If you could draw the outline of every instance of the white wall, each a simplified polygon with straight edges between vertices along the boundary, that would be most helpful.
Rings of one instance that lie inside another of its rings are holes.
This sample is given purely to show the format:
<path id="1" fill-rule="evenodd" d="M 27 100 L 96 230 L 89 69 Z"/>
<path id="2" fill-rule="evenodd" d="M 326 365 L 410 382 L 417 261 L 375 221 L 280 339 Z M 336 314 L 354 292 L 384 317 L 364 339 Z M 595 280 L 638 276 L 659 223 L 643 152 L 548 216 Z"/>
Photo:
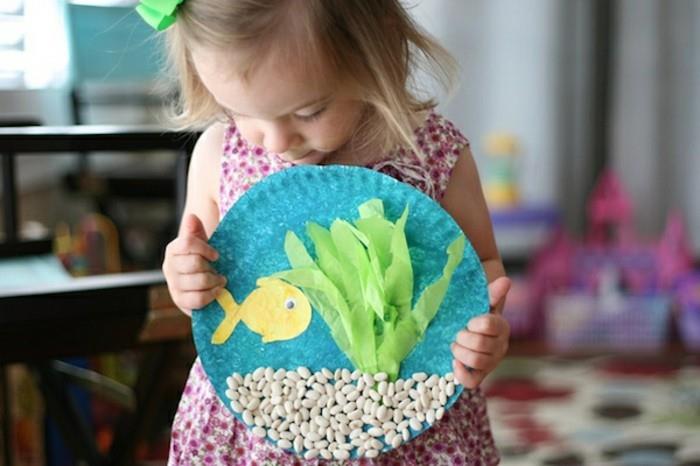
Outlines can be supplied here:
<path id="1" fill-rule="evenodd" d="M 562 67 L 565 51 L 562 41 L 565 3 L 557 0 L 498 0 L 480 1 L 424 0 L 413 10 L 414 18 L 442 42 L 460 63 L 462 84 L 452 100 L 441 105 L 440 109 L 457 124 L 471 141 L 478 162 L 482 163 L 482 147 L 484 135 L 492 131 L 506 131 L 514 133 L 519 139 L 523 149 L 520 179 L 524 202 L 543 203 L 557 203 L 559 199 L 560 163 L 567 121 L 562 116 L 561 98 L 567 85 Z"/>
<path id="2" fill-rule="evenodd" d="M 585 216 L 584 205 L 592 172 L 591 134 L 595 123 L 592 118 L 593 76 L 593 21 L 591 3 L 586 0 L 421 0 L 413 10 L 414 17 L 449 49 L 460 63 L 462 84 L 452 100 L 441 105 L 441 110 L 456 123 L 471 140 L 480 168 L 484 165 L 482 138 L 488 132 L 498 130 L 512 131 L 520 138 L 524 150 L 520 180 L 524 202 L 552 202 L 564 209 L 569 227 L 582 228 Z M 700 2 L 689 0 L 662 2 L 655 0 L 621 0 L 615 13 L 614 76 L 610 91 L 612 96 L 608 144 L 611 163 L 620 174 L 636 205 L 636 227 L 642 235 L 654 237 L 661 232 L 668 212 L 676 207 L 682 209 L 696 252 L 700 253 L 700 45 Z"/>

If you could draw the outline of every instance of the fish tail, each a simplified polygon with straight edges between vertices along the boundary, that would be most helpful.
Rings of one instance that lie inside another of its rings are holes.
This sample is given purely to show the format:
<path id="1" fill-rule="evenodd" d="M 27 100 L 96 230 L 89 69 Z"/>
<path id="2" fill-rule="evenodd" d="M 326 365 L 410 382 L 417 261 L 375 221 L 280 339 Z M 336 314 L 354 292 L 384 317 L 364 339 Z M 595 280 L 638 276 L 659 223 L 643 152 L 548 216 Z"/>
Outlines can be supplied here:
<path id="1" fill-rule="evenodd" d="M 239 309 L 240 311 L 240 307 L 235 301 L 230 292 L 227 289 L 223 288 L 216 298 L 217 301 L 224 311 L 224 318 L 212 335 L 211 343 L 217 345 L 225 343 L 235 329 L 238 323 L 241 319 Z"/>

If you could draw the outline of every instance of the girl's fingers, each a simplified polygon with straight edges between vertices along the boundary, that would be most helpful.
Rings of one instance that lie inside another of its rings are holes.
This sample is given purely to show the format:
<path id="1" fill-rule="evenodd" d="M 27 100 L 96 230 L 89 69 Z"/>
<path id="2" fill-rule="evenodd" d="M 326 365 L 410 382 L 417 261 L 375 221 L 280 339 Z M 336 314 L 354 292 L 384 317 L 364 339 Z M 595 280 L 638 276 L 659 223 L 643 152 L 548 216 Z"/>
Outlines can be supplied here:
<path id="1" fill-rule="evenodd" d="M 467 325 L 467 329 L 472 332 L 494 337 L 498 337 L 509 333 L 509 328 L 506 320 L 502 316 L 495 314 L 487 314 L 475 317 L 470 320 Z"/>
<path id="2" fill-rule="evenodd" d="M 172 257 L 171 262 L 171 266 L 174 271 L 180 274 L 191 274 L 205 272 L 213 272 L 213 269 L 208 261 L 203 256 L 196 254 L 191 254 L 187 255 L 177 255 Z"/>
<path id="3" fill-rule="evenodd" d="M 216 287 L 209 290 L 201 291 L 186 291 L 179 294 L 177 301 L 177 305 L 182 309 L 189 310 L 189 312 L 185 311 L 185 313 L 191 315 L 191 311 L 195 309 L 200 309 L 204 307 L 214 300 L 223 287 Z"/>
<path id="4" fill-rule="evenodd" d="M 223 287 L 226 283 L 226 278 L 217 274 L 210 272 L 201 272 L 203 273 L 185 274 L 179 274 L 174 277 L 176 288 L 181 292 L 197 292 L 208 291 L 216 287 Z"/>
<path id="5" fill-rule="evenodd" d="M 499 314 L 502 310 L 505 298 L 511 287 L 511 280 L 506 277 L 499 277 L 488 285 L 489 303 L 492 310 Z"/>
<path id="6" fill-rule="evenodd" d="M 498 337 L 489 336 L 462 330 L 457 334 L 456 343 L 467 349 L 482 353 L 494 354 L 501 350 L 502 344 Z"/>
<path id="7" fill-rule="evenodd" d="M 496 358 L 491 354 L 477 352 L 466 348 L 458 344 L 454 343 L 451 346 L 452 353 L 456 360 L 473 369 L 481 371 L 490 371 L 495 365 Z"/>
<path id="8" fill-rule="evenodd" d="M 456 360 L 452 361 L 453 370 L 456 380 L 466 388 L 473 389 L 479 385 L 483 379 L 485 374 L 481 371 L 480 371 L 465 367 L 462 363 Z"/>
<path id="9" fill-rule="evenodd" d="M 218 259 L 219 255 L 217 251 L 205 241 L 193 235 L 184 235 L 179 237 L 168 245 L 166 254 L 177 255 L 184 255 L 199 254 L 209 261 L 214 261 Z"/>

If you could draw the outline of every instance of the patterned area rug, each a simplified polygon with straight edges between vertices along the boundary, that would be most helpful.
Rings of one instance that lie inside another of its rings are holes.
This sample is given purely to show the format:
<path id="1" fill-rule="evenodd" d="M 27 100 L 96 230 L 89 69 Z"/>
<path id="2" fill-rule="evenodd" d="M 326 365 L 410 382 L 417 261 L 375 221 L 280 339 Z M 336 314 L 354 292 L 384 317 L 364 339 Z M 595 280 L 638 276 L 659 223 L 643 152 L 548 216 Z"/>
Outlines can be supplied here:
<path id="1" fill-rule="evenodd" d="M 604 357 L 574 360 L 551 357 L 538 359 L 522 358 L 508 358 L 485 383 L 491 421 L 504 466 L 537 465 L 700 465 L 700 357 L 684 356 L 674 361 L 643 358 Z"/>

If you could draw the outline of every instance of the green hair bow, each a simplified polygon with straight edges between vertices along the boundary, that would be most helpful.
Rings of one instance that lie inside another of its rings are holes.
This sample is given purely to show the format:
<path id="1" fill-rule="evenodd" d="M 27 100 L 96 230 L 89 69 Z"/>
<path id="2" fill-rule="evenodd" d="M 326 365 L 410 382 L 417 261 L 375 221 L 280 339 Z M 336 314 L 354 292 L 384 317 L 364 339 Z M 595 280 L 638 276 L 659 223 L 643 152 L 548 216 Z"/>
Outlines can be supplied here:
<path id="1" fill-rule="evenodd" d="M 151 26 L 158 31 L 162 31 L 168 28 L 175 22 L 176 16 L 176 8 L 185 0 L 141 0 L 136 10 L 145 21 Z"/>

